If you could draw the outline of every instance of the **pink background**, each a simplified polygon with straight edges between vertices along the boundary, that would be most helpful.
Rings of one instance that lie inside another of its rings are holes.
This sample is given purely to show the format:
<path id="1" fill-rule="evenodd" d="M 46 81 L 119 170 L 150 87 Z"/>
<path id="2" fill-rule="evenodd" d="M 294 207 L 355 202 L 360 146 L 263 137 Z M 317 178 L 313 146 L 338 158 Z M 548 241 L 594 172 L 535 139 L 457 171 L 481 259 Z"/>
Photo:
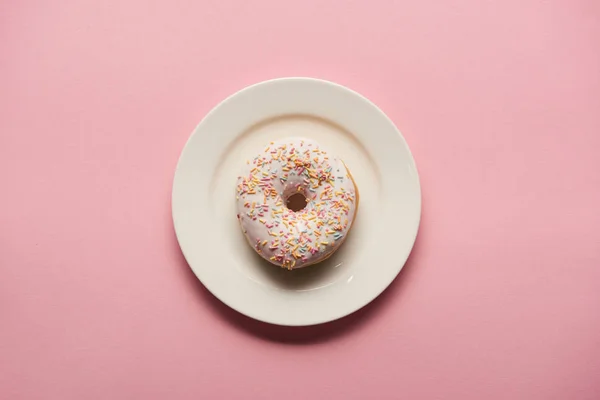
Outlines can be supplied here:
<path id="1" fill-rule="evenodd" d="M 595 0 L 425 1 L 297 1 L 190 0 L 186 1 L 1 1 L 0 8 L 0 399 L 378 399 L 600 399 L 600 2 Z M 199 283 L 182 258 L 174 236 L 170 214 L 170 190 L 178 154 L 196 123 L 221 99 L 248 84 L 275 77 L 300 75 L 329 79 L 351 87 L 375 101 L 399 126 L 416 156 L 423 190 L 422 226 L 414 252 L 400 276 L 377 301 L 350 317 L 324 326 L 296 329 L 270 326 L 247 319 L 217 302 Z"/>

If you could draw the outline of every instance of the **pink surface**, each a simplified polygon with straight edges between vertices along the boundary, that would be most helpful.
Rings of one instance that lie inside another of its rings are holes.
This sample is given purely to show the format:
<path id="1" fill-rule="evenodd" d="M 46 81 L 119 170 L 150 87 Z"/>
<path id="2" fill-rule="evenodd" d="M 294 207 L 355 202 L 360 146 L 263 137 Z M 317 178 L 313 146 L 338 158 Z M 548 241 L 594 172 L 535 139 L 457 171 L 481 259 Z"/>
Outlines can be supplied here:
<path id="1" fill-rule="evenodd" d="M 0 7 L 0 387 L 0 399 L 528 399 L 600 399 L 600 79 L 600 3 L 594 0 L 420 1 L 312 1 L 206 1 L 67 1 L 3 1 Z M 422 228 L 410 262 L 386 293 L 363 311 L 335 323 L 311 328 L 287 329 L 254 322 L 226 308 L 208 294 L 188 268 L 178 249 L 170 217 L 170 189 L 178 154 L 196 123 L 221 99 L 245 85 L 269 78 L 292 75 L 313 76 L 337 81 L 370 97 L 397 123 L 415 154 L 423 190 Z"/>

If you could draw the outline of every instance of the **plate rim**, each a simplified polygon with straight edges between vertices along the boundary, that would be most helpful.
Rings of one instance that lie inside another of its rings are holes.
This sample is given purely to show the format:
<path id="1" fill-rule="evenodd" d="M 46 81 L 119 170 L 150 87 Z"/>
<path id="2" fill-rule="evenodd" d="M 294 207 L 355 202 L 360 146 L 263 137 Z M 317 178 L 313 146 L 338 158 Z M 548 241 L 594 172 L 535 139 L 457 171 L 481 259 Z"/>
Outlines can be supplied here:
<path id="1" fill-rule="evenodd" d="M 420 175 L 412 152 L 400 130 L 388 115 L 369 99 L 363 95 L 343 85 L 327 80 L 319 78 L 296 76 L 282 77 L 260 81 L 244 87 L 227 96 L 210 109 L 194 128 L 181 149 L 174 173 L 171 191 L 171 213 L 174 230 L 179 248 L 189 267 L 206 290 L 228 307 L 245 316 L 265 323 L 283 326 L 310 326 L 322 324 L 338 320 L 354 313 L 371 303 L 385 291 L 395 280 L 406 264 L 414 248 L 419 233 L 422 214 L 422 193 L 420 181 Z M 358 307 L 343 311 L 330 318 L 315 318 L 309 322 L 284 322 L 267 319 L 250 312 L 246 309 L 241 309 L 230 303 L 225 296 L 221 296 L 210 288 L 202 279 L 199 274 L 189 261 L 188 256 L 182 245 L 178 228 L 175 202 L 177 179 L 186 149 L 195 135 L 199 133 L 201 128 L 208 119 L 233 99 L 258 87 L 291 81 L 316 83 L 346 92 L 359 98 L 370 106 L 393 128 L 399 140 L 403 143 L 409 157 L 408 158 L 415 175 L 417 203 L 416 218 L 410 239 L 410 243 L 406 256 L 402 261 L 397 263 L 398 267 L 394 271 L 393 277 L 388 281 L 370 298 Z"/>

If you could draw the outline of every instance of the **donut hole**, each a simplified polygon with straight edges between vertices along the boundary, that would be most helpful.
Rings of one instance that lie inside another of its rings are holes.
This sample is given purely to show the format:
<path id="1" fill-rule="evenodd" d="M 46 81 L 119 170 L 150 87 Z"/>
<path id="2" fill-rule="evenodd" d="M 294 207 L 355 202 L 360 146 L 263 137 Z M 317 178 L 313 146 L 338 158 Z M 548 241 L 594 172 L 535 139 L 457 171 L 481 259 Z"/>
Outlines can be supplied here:
<path id="1" fill-rule="evenodd" d="M 295 212 L 297 212 L 305 208 L 307 204 L 307 200 L 305 195 L 302 193 L 298 192 L 293 194 L 286 200 L 286 204 L 287 208 Z"/>

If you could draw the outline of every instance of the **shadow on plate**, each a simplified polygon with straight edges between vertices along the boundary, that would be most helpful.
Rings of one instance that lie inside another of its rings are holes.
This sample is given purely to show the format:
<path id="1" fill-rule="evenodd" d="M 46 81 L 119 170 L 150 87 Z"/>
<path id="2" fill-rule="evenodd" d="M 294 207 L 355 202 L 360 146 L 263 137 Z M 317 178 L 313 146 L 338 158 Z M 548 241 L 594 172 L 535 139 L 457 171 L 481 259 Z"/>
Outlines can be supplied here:
<path id="1" fill-rule="evenodd" d="M 276 325 L 254 320 L 228 307 L 209 292 L 197 278 L 187 263 L 181 252 L 174 233 L 172 237 L 173 252 L 178 256 L 178 265 L 186 282 L 198 295 L 202 302 L 206 304 L 215 317 L 221 319 L 236 329 L 264 340 L 294 345 L 313 344 L 320 343 L 332 340 L 360 329 L 370 321 L 378 316 L 391 306 L 391 300 L 402 292 L 413 271 L 418 255 L 419 239 L 420 233 L 416 241 L 410 256 L 400 273 L 382 294 L 365 307 L 341 319 L 318 325 L 294 327 Z M 289 275 L 289 271 L 280 270 L 264 260 L 265 267 Z M 315 271 L 319 269 L 316 265 Z"/>

